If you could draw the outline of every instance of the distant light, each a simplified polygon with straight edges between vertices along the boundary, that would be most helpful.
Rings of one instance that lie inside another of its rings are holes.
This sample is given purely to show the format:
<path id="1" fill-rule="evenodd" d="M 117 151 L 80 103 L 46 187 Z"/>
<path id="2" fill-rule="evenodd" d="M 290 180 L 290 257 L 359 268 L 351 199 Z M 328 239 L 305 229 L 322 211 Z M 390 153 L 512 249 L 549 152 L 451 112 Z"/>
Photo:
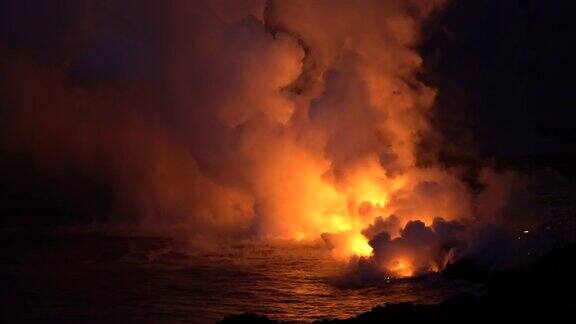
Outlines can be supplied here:
<path id="1" fill-rule="evenodd" d="M 524 234 L 528 234 L 530 231 L 527 229 L 523 231 Z"/>

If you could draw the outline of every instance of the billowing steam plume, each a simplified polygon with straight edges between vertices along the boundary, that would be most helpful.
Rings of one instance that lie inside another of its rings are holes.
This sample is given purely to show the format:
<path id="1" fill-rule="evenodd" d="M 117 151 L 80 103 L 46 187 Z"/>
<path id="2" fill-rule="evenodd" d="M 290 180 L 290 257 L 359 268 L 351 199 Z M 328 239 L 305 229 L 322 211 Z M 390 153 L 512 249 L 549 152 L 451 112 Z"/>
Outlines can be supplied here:
<path id="1" fill-rule="evenodd" d="M 144 227 L 173 230 L 186 237 L 232 236 L 314 241 L 322 236 L 338 258 L 372 255 L 380 267 L 401 276 L 440 268 L 457 251 L 451 248 L 464 234 L 463 224 L 478 216 L 471 191 L 460 179 L 459 170 L 442 167 L 435 157 L 434 139 L 440 137 L 429 121 L 436 91 L 416 78 L 422 62 L 416 50 L 423 21 L 443 4 L 439 0 L 339 1 L 123 1 L 69 1 L 62 7 L 75 13 L 52 36 L 48 54 L 24 40 L 3 40 L 2 48 L 11 50 L 2 59 L 4 122 L 1 141 L 7 151 L 35 162 L 46 174 L 58 174 L 70 168 L 110 184 L 118 203 L 111 218 L 113 223 L 135 218 Z"/>

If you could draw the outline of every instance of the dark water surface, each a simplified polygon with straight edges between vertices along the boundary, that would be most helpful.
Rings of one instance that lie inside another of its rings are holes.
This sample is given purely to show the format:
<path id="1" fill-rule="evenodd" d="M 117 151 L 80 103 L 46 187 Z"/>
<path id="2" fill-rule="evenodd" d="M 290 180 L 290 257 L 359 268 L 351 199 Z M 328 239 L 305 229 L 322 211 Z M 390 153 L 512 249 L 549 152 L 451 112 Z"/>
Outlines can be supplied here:
<path id="1" fill-rule="evenodd" d="M 359 286 L 349 284 L 341 278 L 346 265 L 332 259 L 329 252 L 322 246 L 256 244 L 252 243 L 223 247 L 216 252 L 191 254 L 182 252 L 175 248 L 169 240 L 154 238 L 129 238 L 86 236 L 49 238 L 40 244 L 27 244 L 18 238 L 4 239 L 1 276 L 3 315 L 5 320 L 48 320 L 76 322 L 178 322 L 211 323 L 231 313 L 252 312 L 266 314 L 275 319 L 307 321 L 323 318 L 346 318 L 368 310 L 377 304 L 406 301 L 418 303 L 435 303 L 457 293 L 477 289 L 466 282 L 452 281 L 435 276 L 425 278 Z"/>

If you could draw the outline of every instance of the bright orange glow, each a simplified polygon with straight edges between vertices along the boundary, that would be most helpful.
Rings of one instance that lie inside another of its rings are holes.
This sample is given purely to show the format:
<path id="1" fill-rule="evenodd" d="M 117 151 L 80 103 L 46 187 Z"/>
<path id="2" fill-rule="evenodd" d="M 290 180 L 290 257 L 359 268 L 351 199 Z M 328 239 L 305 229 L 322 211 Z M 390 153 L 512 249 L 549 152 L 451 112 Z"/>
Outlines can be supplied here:
<path id="1" fill-rule="evenodd" d="M 309 151 L 292 144 L 283 144 L 283 150 L 275 149 L 274 153 L 266 156 L 264 170 L 257 182 L 262 191 L 260 195 L 261 206 L 266 212 L 275 216 L 268 218 L 264 226 L 272 238 L 289 239 L 299 241 L 317 240 L 322 233 L 328 233 L 333 254 L 337 259 L 346 260 L 353 256 L 370 256 L 373 251 L 362 231 L 373 223 L 376 217 L 396 216 L 400 222 L 399 226 L 403 228 L 408 221 L 419 220 L 430 226 L 435 216 L 443 216 L 448 219 L 456 217 L 463 209 L 457 195 L 451 196 L 454 189 L 438 187 L 437 183 L 448 182 L 452 179 L 440 170 L 408 170 L 398 175 L 388 175 L 375 156 L 369 156 L 349 168 L 339 180 L 326 176 L 332 166 L 330 162 L 316 157 Z M 413 271 L 410 259 L 404 257 L 387 264 L 386 268 L 397 276 L 403 277 L 412 275 Z M 394 228 L 389 233 L 393 238 L 399 236 L 399 228 Z M 440 199 L 436 193 L 441 190 L 448 194 Z M 426 183 L 434 181 L 432 186 Z"/>
<path id="2" fill-rule="evenodd" d="M 399 257 L 392 260 L 385 270 L 390 271 L 393 276 L 402 278 L 403 277 L 411 277 L 414 273 L 412 262 L 409 258 L 403 257 Z"/>
<path id="3" fill-rule="evenodd" d="M 192 5 L 166 6 L 150 24 L 150 35 L 170 34 L 153 53 L 170 61 L 158 63 L 159 92 L 146 93 L 154 89 L 153 83 L 139 81 L 118 93 L 115 87 L 70 87 L 68 70 L 41 64 L 27 55 L 10 56 L 0 70 L 8 80 L 5 101 L 11 105 L 1 146 L 40 164 L 47 174 L 57 174 L 71 166 L 82 174 L 98 176 L 97 183 L 110 181 L 119 214 L 142 215 L 142 226 L 160 227 L 189 234 L 196 240 L 254 236 L 260 239 L 306 241 L 324 239 L 336 258 L 347 260 L 354 256 L 368 257 L 375 253 L 368 241 L 384 231 L 394 240 L 409 221 L 418 220 L 429 226 L 437 216 L 449 221 L 475 214 L 476 201 L 459 173 L 438 161 L 441 131 L 435 131 L 430 112 L 437 92 L 418 77 L 423 61 L 416 49 L 424 21 L 444 0 L 414 1 L 324 1 L 290 0 L 263 6 L 266 1 L 201 1 Z M 402 250 L 402 257 L 384 261 L 383 267 L 403 277 L 430 263 L 423 253 Z M 500 207 L 491 202 L 506 192 L 497 192 L 481 205 L 485 215 L 495 214 Z M 232 3 L 243 3 L 241 11 L 232 10 Z M 148 15 L 136 15 L 138 23 Z M 163 21 L 170 23 L 156 31 Z M 396 251 L 382 255 L 396 257 Z"/>
<path id="4" fill-rule="evenodd" d="M 369 256 L 372 252 L 372 247 L 368 244 L 367 239 L 362 236 L 358 235 L 357 235 L 351 239 L 351 250 L 355 255 L 362 256 Z"/>
<path id="5" fill-rule="evenodd" d="M 383 208 L 388 201 L 388 197 L 383 187 L 379 186 L 373 179 L 364 178 L 360 178 L 355 181 L 353 186 L 355 193 L 358 198 L 359 202 L 365 202 L 369 203 L 373 206 Z"/>
<path id="6" fill-rule="evenodd" d="M 353 255 L 366 257 L 372 255 L 372 247 L 368 244 L 368 240 L 361 234 L 357 232 L 353 231 L 338 233 L 333 243 L 335 243 L 335 246 L 332 252 L 335 258 L 342 260 L 346 260 Z"/>

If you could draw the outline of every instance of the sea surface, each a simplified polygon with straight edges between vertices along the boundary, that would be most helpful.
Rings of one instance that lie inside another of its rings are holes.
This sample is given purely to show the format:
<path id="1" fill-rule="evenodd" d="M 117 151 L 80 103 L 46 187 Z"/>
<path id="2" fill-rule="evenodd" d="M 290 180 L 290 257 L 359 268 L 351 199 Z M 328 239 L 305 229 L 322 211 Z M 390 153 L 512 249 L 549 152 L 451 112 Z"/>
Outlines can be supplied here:
<path id="1" fill-rule="evenodd" d="M 347 265 L 332 258 L 329 251 L 321 244 L 254 243 L 246 242 L 221 246 L 209 252 L 191 252 L 176 246 L 170 239 L 145 237 L 119 237 L 96 235 L 67 235 L 45 237 L 41 239 L 13 236 L 2 238 L 0 285 L 4 321 L 72 322 L 77 323 L 92 322 L 211 323 L 221 319 L 228 314 L 247 312 L 265 314 L 275 319 L 307 322 L 324 318 L 347 318 L 366 311 L 379 304 L 403 302 L 434 303 L 461 292 L 478 292 L 480 288 L 464 281 L 454 281 L 435 276 L 414 279 L 363 283 L 348 280 L 346 276 Z"/>

